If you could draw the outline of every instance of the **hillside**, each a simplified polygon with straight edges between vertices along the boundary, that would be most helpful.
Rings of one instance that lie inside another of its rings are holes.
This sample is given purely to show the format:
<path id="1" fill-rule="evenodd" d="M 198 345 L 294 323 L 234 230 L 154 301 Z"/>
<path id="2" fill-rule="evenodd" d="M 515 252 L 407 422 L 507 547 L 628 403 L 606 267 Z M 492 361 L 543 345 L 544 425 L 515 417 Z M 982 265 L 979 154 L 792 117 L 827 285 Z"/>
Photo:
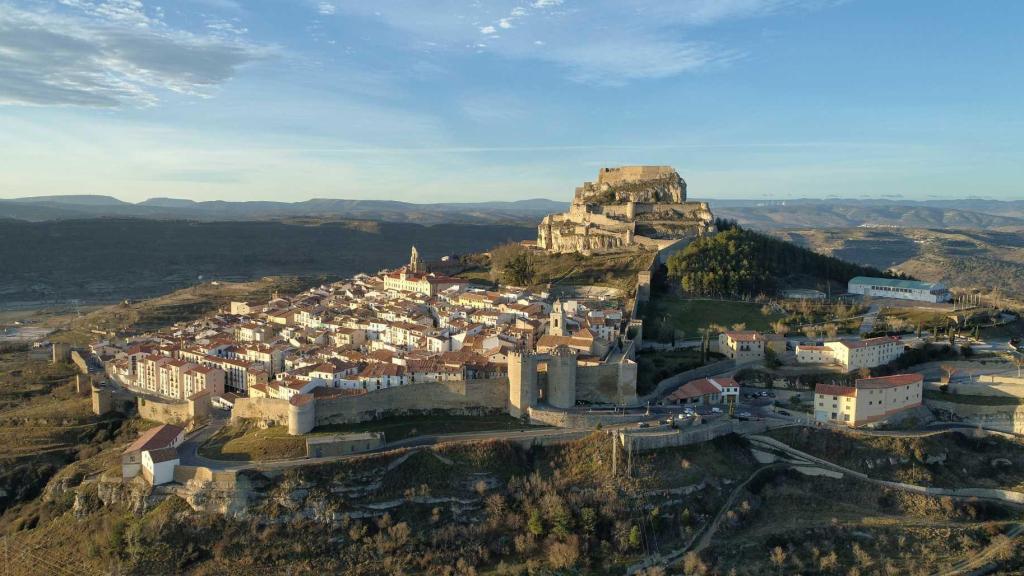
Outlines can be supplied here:
<path id="1" fill-rule="evenodd" d="M 690 295 L 719 297 L 726 296 L 752 297 L 761 294 L 772 294 L 780 289 L 794 287 L 815 288 L 832 283 L 842 286 L 855 276 L 878 276 L 884 274 L 880 269 L 851 263 L 850 258 L 842 258 L 838 255 L 826 255 L 795 243 L 783 241 L 775 237 L 743 228 L 719 219 L 718 226 L 720 232 L 714 236 L 698 238 L 684 249 L 672 255 L 667 262 L 668 276 L 678 280 L 684 292 Z"/>
<path id="2" fill-rule="evenodd" d="M 777 230 L 772 232 L 779 237 L 822 253 L 865 265 L 884 269 L 893 268 L 912 276 L 929 281 L 946 280 L 952 287 L 977 289 L 987 293 L 995 289 L 1006 295 L 1018 298 L 1024 297 L 1024 235 L 1009 232 L 904 228 L 868 229 L 863 228 Z"/>
<path id="3" fill-rule="evenodd" d="M 897 227 L 976 229 L 1010 231 L 1024 230 L 1024 203 L 1017 201 L 962 200 L 918 202 L 873 200 L 861 201 L 842 199 L 816 200 L 800 199 L 794 200 L 766 202 L 738 201 L 713 201 L 716 216 L 735 220 L 743 225 L 763 229 L 808 228 Z"/>
<path id="4" fill-rule="evenodd" d="M 532 238 L 536 231 L 531 227 L 504 225 L 479 226 L 460 224 L 425 226 L 416 224 L 349 221 L 304 224 L 300 222 L 198 222 L 127 219 L 92 219 L 32 223 L 8 221 L 0 222 L 0 303 L 63 301 L 69 299 L 104 302 L 160 294 L 195 283 L 199 279 L 247 280 L 272 275 L 309 275 L 346 276 L 399 265 L 408 260 L 410 245 L 417 245 L 426 259 L 483 251 L 501 243 Z"/>

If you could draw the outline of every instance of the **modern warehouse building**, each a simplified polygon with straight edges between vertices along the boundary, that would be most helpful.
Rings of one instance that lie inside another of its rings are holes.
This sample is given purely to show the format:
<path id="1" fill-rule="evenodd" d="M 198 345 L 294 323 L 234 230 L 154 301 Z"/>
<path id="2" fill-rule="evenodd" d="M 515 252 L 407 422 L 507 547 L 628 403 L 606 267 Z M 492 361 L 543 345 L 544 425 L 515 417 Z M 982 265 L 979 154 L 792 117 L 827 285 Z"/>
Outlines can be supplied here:
<path id="1" fill-rule="evenodd" d="M 848 293 L 883 298 L 892 298 L 936 303 L 949 302 L 953 298 L 945 284 L 906 280 L 866 277 L 859 276 L 850 280 L 848 286 Z"/>

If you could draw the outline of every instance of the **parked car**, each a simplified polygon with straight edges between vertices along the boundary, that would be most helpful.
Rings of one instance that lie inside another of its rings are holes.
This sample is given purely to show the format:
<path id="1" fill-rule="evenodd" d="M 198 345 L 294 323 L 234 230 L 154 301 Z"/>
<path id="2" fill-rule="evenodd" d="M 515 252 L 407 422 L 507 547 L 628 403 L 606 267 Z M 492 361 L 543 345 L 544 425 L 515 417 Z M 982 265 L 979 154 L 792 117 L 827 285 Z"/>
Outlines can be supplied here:
<path id="1" fill-rule="evenodd" d="M 779 409 L 778 414 L 785 416 L 791 416 L 790 412 L 789 412 L 785 410 L 780 410 Z"/>
<path id="2" fill-rule="evenodd" d="M 711 409 L 712 413 L 718 414 L 722 413 L 722 411 L 721 409 L 717 407 L 714 407 Z"/>
<path id="3" fill-rule="evenodd" d="M 744 411 L 739 413 L 738 416 L 746 418 L 748 418 L 752 416 L 753 415 L 749 412 Z"/>
<path id="4" fill-rule="evenodd" d="M 638 424 L 638 428 L 648 428 L 649 426 L 650 425 L 646 422 L 641 422 Z"/>

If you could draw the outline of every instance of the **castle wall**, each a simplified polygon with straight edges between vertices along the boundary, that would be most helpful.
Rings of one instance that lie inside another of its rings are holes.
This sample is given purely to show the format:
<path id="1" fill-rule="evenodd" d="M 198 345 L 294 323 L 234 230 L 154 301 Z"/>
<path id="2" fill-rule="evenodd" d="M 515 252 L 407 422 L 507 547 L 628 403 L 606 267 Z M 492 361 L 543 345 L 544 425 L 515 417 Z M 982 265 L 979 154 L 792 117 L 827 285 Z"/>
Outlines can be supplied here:
<path id="1" fill-rule="evenodd" d="M 363 395 L 321 400 L 316 402 L 316 426 L 335 424 L 361 422 L 378 418 L 442 410 L 469 415 L 485 415 L 506 410 L 509 387 L 508 378 L 418 383 L 377 391 Z"/>
<path id="2" fill-rule="evenodd" d="M 576 355 L 567 348 L 556 348 L 547 362 L 547 393 L 546 397 L 547 403 L 556 408 L 567 409 L 575 406 L 577 395 L 577 383 L 578 373 Z"/>
<path id="3" fill-rule="evenodd" d="M 248 419 L 274 423 L 278 425 L 287 424 L 289 419 L 289 401 L 276 398 L 252 398 L 245 397 L 236 399 L 232 412 L 232 422 L 243 419 Z"/>
<path id="4" fill-rule="evenodd" d="M 89 370 L 88 364 L 85 359 L 78 350 L 71 350 L 69 353 L 69 359 L 77 368 L 82 374 L 88 374 Z"/>
<path id="5" fill-rule="evenodd" d="M 635 392 L 636 380 L 634 363 L 631 380 L 628 367 L 624 371 L 622 364 L 614 363 L 595 366 L 578 366 L 576 372 L 576 398 L 583 401 L 595 403 L 613 403 L 617 404 L 630 403 L 635 399 Z M 624 377 L 625 381 L 620 380 Z"/>
<path id="6" fill-rule="evenodd" d="M 137 406 L 140 417 L 147 420 L 168 424 L 185 425 L 192 417 L 192 411 L 188 402 L 180 402 L 158 401 L 151 398 L 139 397 Z"/>

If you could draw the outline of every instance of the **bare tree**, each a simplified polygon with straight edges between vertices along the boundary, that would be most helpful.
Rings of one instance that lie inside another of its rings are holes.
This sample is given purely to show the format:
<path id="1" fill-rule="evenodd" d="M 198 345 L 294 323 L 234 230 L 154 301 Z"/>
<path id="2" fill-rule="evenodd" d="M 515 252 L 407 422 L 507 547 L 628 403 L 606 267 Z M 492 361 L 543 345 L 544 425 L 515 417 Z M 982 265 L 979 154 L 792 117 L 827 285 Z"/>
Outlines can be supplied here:
<path id="1" fill-rule="evenodd" d="M 781 576 L 783 567 L 786 561 L 787 555 L 786 551 L 780 546 L 776 546 L 770 553 L 770 561 L 777 567 L 778 573 Z"/>

